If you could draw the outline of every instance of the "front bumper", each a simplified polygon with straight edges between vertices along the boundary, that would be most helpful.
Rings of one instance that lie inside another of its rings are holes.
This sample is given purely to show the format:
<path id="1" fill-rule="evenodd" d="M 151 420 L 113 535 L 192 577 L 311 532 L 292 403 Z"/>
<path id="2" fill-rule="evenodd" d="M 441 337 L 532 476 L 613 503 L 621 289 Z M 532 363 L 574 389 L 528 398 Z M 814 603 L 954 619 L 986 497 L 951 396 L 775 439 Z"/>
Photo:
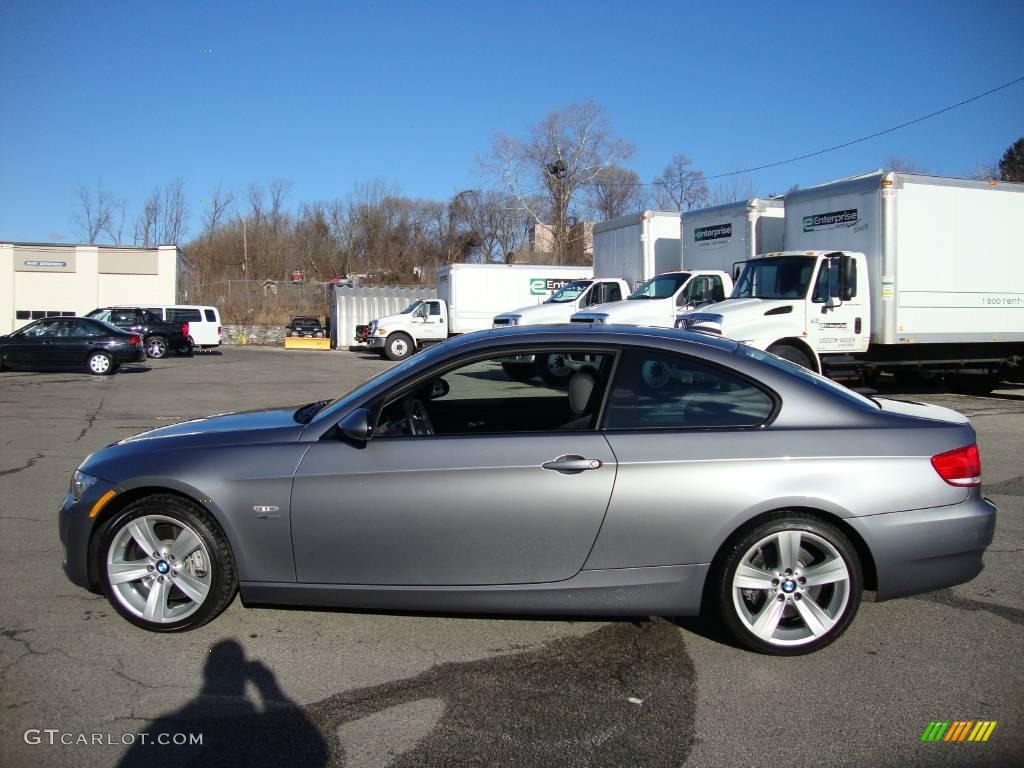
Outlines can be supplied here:
<path id="1" fill-rule="evenodd" d="M 983 553 L 993 540 L 997 511 L 995 505 L 987 499 L 972 495 L 967 501 L 955 505 L 853 518 L 845 521 L 864 539 L 873 557 L 878 579 L 877 600 L 885 600 L 945 588 L 970 581 L 983 570 Z"/>
<path id="2" fill-rule="evenodd" d="M 386 337 L 375 336 L 367 339 L 367 343 L 369 347 L 374 348 L 384 348 L 386 343 Z"/>
<path id="3" fill-rule="evenodd" d="M 91 589 L 92 585 L 89 570 L 89 556 L 90 542 L 97 520 L 89 516 L 91 510 L 109 491 L 120 494 L 121 488 L 98 478 L 95 483 L 87 490 L 77 502 L 67 493 L 58 512 L 58 524 L 60 540 L 63 546 L 64 556 L 62 566 L 69 580 L 79 586 Z M 106 503 L 109 504 L 117 498 L 116 494 Z"/>

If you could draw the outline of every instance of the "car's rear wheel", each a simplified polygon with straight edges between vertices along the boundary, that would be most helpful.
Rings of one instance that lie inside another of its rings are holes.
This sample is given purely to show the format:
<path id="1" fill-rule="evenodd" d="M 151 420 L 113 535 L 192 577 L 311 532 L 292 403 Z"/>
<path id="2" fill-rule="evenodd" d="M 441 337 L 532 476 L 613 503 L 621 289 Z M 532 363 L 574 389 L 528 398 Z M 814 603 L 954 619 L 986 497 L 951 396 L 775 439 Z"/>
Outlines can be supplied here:
<path id="1" fill-rule="evenodd" d="M 105 352 L 98 351 L 90 354 L 87 360 L 87 367 L 90 373 L 97 375 L 108 375 L 114 373 L 116 366 L 111 356 Z"/>
<path id="2" fill-rule="evenodd" d="M 237 590 L 237 576 L 231 550 L 218 525 L 198 506 L 180 497 L 166 494 L 158 494 L 140 499 L 130 504 L 102 530 L 97 555 L 102 588 L 114 609 L 130 622 L 149 631 L 168 632 L 193 629 L 210 621 L 226 608 Z"/>
<path id="3" fill-rule="evenodd" d="M 860 603 L 863 581 L 860 561 L 849 539 L 835 526 L 810 515 L 799 513 L 784 513 L 753 528 L 731 543 L 718 560 L 713 583 L 718 591 L 717 605 L 724 628 L 743 646 L 762 653 L 778 655 L 799 655 L 815 651 L 831 643 L 843 633 L 855 616 Z"/>
<path id="4" fill-rule="evenodd" d="M 390 360 L 395 361 L 400 361 L 410 356 L 414 352 L 412 341 L 410 337 L 403 333 L 395 333 L 388 337 L 384 348 L 386 357 Z"/>
<path id="5" fill-rule="evenodd" d="M 151 336 L 146 339 L 145 345 L 147 355 L 151 358 L 156 359 L 164 358 L 167 354 L 167 342 L 165 338 L 161 336 Z"/>

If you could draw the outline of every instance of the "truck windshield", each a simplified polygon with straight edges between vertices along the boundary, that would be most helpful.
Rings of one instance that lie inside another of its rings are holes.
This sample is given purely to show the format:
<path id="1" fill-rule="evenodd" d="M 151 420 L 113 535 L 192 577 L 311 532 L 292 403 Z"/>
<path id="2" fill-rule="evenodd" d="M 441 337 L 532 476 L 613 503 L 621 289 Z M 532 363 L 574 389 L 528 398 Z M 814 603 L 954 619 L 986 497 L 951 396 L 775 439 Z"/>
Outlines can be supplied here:
<path id="1" fill-rule="evenodd" d="M 780 256 L 755 259 L 748 261 L 730 298 L 752 298 L 775 299 L 806 298 L 817 257 L 809 256 Z"/>
<path id="2" fill-rule="evenodd" d="M 564 303 L 571 302 L 578 298 L 593 282 L 589 280 L 581 280 L 568 283 L 550 297 L 545 303 Z"/>
<path id="3" fill-rule="evenodd" d="M 416 310 L 424 302 L 421 300 L 416 300 L 411 304 L 404 309 L 402 311 L 400 314 L 408 314 Z"/>
<path id="4" fill-rule="evenodd" d="M 690 279 L 690 273 L 674 273 L 656 276 L 645 282 L 632 293 L 627 299 L 631 300 L 654 299 L 663 299 L 672 297 L 682 285 Z"/>

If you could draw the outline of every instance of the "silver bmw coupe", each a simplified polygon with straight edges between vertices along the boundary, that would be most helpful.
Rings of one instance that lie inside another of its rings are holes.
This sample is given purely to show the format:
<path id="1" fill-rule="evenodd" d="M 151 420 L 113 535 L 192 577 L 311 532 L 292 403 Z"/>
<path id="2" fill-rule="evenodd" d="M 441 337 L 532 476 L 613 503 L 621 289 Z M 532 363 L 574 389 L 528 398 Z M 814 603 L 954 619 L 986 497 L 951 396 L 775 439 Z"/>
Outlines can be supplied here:
<path id="1" fill-rule="evenodd" d="M 574 326 L 530 326 L 466 334 L 411 357 L 334 401 L 215 416 L 152 430 L 93 453 L 76 469 L 59 515 L 66 574 L 79 586 L 102 591 L 125 619 L 153 632 L 195 629 L 218 615 L 237 594 L 250 603 L 459 612 L 616 615 L 708 615 L 750 650 L 785 655 L 813 652 L 835 640 L 852 622 L 865 588 L 884 600 L 963 583 L 978 574 L 995 526 L 996 509 L 981 493 L 981 466 L 974 432 L 967 419 L 953 411 L 917 402 L 869 399 L 774 356 L 727 340 L 670 329 Z M 573 374 L 561 387 L 521 375 L 536 356 L 559 356 Z"/>

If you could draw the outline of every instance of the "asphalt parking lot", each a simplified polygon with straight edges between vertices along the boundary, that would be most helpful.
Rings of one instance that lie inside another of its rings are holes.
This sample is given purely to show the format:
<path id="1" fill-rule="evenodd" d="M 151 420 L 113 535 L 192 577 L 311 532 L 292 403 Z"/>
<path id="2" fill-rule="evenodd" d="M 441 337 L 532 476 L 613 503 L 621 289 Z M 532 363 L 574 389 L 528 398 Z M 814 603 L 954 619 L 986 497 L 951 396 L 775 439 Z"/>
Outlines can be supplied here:
<path id="1" fill-rule="evenodd" d="M 300 352 L 226 347 L 222 352 L 162 360 L 102 378 L 76 372 L 0 374 L 0 765 L 26 765 L 342 765 L 354 768 L 390 765 L 806 766 L 1018 765 L 1024 745 L 1024 580 L 1024 384 L 981 398 L 922 391 L 909 395 L 967 413 L 979 434 L 986 492 L 999 506 L 998 528 L 982 574 L 969 584 L 913 598 L 863 605 L 855 623 L 834 645 L 814 655 L 789 659 L 758 656 L 723 643 L 699 622 L 571 620 L 381 614 L 233 606 L 197 632 L 173 635 L 148 634 L 119 618 L 103 599 L 73 586 L 62 574 L 56 512 L 72 471 L 87 454 L 129 434 L 210 413 L 334 397 L 389 365 L 374 356 L 351 352 Z M 933 720 L 994 720 L 999 723 L 986 743 L 920 743 L 921 733 Z M 203 744 L 142 744 L 141 733 L 171 741 L 179 734 L 202 733 Z M 883 387 L 883 395 L 909 394 Z"/>

